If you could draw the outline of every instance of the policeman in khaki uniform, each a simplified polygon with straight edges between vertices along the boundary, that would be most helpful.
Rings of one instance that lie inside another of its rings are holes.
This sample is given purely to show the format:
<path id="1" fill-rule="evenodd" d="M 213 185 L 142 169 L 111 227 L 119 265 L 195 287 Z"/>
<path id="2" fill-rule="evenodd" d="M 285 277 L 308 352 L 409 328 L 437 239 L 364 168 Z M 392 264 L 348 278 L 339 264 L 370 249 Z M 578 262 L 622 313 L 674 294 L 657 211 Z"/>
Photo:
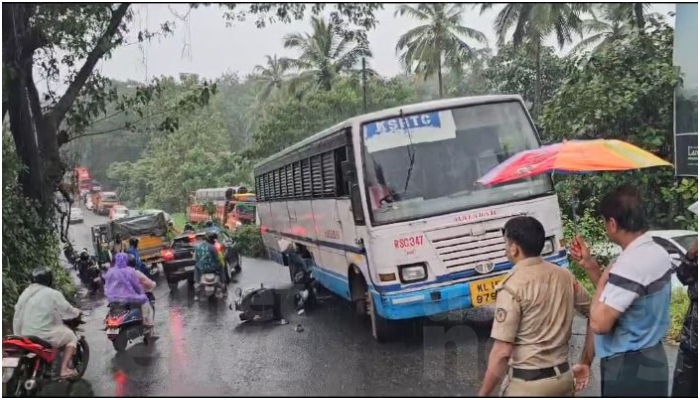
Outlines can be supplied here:
<path id="1" fill-rule="evenodd" d="M 503 377 L 501 396 L 516 397 L 530 396 L 541 397 L 560 397 L 573 396 L 575 391 L 583 389 L 588 382 L 593 354 L 593 333 L 588 329 L 581 363 L 571 367 L 568 361 L 569 343 L 575 309 L 587 317 L 591 301 L 587 291 L 581 287 L 568 270 L 543 260 L 540 256 L 545 244 L 545 232 L 541 223 L 532 217 L 515 217 L 507 222 L 504 229 L 507 256 L 514 266 L 497 288 L 496 310 L 491 336 L 495 341 L 489 357 L 488 366 L 479 395 L 488 396 Z"/>

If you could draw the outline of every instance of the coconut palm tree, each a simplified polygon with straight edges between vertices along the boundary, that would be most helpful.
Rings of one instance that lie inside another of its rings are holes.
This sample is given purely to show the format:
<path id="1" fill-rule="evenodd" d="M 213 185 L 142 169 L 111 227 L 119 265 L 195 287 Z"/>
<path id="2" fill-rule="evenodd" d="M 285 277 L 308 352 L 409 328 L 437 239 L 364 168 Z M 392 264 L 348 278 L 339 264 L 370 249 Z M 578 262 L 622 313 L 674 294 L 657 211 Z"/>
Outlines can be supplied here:
<path id="1" fill-rule="evenodd" d="M 288 78 L 287 71 L 289 67 L 288 64 L 284 58 L 278 59 L 277 55 L 265 55 L 265 66 L 261 65 L 256 65 L 253 71 L 256 83 L 262 87 L 258 98 L 263 101 L 267 99 L 275 90 L 281 90 L 284 86 Z"/>
<path id="2" fill-rule="evenodd" d="M 593 18 L 582 21 L 582 31 L 591 35 L 579 43 L 572 49 L 572 54 L 581 51 L 595 45 L 592 51 L 594 53 L 607 46 L 616 40 L 629 34 L 635 31 L 643 33 L 648 13 L 646 12 L 650 3 L 607 3 L 599 5 L 597 12 L 601 15 L 599 19 L 594 13 Z"/>
<path id="3" fill-rule="evenodd" d="M 517 47 L 525 45 L 532 49 L 536 62 L 536 75 L 533 114 L 537 114 L 541 101 L 540 96 L 541 74 L 540 60 L 543 43 L 546 38 L 554 34 L 561 49 L 566 44 L 572 42 L 574 33 L 581 35 L 582 29 L 581 15 L 591 11 L 591 5 L 584 3 L 507 3 L 498 14 L 494 23 L 494 27 L 498 37 L 498 45 L 503 46 L 512 30 L 512 44 Z M 481 13 L 493 7 L 493 3 L 481 3 Z"/>
<path id="4" fill-rule="evenodd" d="M 476 57 L 477 53 L 463 38 L 472 39 L 481 44 L 488 44 L 484 33 L 461 24 L 461 19 L 464 8 L 464 4 L 422 3 L 416 6 L 406 5 L 399 5 L 394 15 L 407 15 L 424 23 L 408 31 L 399 38 L 396 47 L 397 53 L 401 53 L 400 59 L 405 68 L 426 78 L 430 75 L 437 74 L 438 78 L 439 94 L 442 98 L 444 92 L 442 70 L 445 65 L 456 70 Z"/>
<path id="5" fill-rule="evenodd" d="M 652 3 L 606 3 L 601 5 L 608 15 L 611 21 L 629 24 L 636 27 L 642 34 L 646 23 L 646 15 Z"/>
<path id="6" fill-rule="evenodd" d="M 371 52 L 366 44 L 360 43 L 342 32 L 337 25 L 330 20 L 327 22 L 320 18 L 311 17 L 312 33 L 297 33 L 289 34 L 284 37 L 284 48 L 298 49 L 301 53 L 298 58 L 289 58 L 283 59 L 289 67 L 300 72 L 295 81 L 310 82 L 316 84 L 325 90 L 330 90 L 335 79 L 339 76 L 357 70 L 360 60 L 364 57 L 368 58 L 372 56 Z"/>

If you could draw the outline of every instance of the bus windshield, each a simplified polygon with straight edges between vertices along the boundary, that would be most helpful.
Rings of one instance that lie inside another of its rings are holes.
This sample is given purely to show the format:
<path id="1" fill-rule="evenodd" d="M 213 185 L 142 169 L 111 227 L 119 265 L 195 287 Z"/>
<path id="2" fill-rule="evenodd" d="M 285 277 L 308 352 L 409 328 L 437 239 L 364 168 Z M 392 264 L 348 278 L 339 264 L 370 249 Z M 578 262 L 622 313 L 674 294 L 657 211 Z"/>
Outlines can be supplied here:
<path id="1" fill-rule="evenodd" d="M 527 198 L 553 191 L 551 182 L 547 175 L 484 188 L 475 182 L 494 167 L 516 153 L 539 146 L 535 132 L 520 101 L 476 105 L 411 115 L 371 122 L 363 125 L 364 160 L 369 202 L 373 222 L 378 225 L 394 222 L 407 221 Z"/>

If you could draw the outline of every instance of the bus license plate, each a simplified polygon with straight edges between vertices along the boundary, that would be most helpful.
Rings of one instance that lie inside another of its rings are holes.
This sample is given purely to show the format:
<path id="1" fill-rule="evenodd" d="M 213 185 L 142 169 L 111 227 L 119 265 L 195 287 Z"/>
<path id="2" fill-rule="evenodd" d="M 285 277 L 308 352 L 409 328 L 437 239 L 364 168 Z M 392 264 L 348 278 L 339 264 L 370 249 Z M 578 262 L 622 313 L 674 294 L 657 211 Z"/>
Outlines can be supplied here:
<path id="1" fill-rule="evenodd" d="M 477 281 L 470 284 L 471 299 L 473 307 L 479 307 L 495 303 L 496 299 L 496 287 L 505 277 L 505 275 Z"/>

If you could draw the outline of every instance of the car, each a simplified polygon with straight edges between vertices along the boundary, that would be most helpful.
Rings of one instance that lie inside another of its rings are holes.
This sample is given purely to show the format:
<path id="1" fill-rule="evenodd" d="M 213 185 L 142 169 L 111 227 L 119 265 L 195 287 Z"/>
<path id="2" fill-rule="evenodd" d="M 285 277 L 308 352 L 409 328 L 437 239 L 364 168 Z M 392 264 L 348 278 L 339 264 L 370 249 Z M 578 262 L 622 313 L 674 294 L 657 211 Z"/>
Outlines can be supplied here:
<path id="1" fill-rule="evenodd" d="M 698 237 L 698 232 L 687 230 L 651 230 L 647 233 L 652 236 L 653 240 L 664 248 L 670 254 L 672 258 L 680 259 L 683 255 L 685 255 L 694 242 Z M 622 250 L 618 245 L 608 243 L 604 244 L 599 244 L 591 246 L 591 253 L 597 257 L 601 256 L 612 260 L 618 256 Z M 673 287 L 681 287 L 682 285 L 673 274 L 672 283 Z"/>
<path id="2" fill-rule="evenodd" d="M 77 207 L 72 207 L 70 210 L 70 218 L 69 222 L 72 224 L 73 223 L 80 223 L 84 221 L 84 217 L 81 209 Z"/>
<path id="3" fill-rule="evenodd" d="M 110 210 L 110 215 L 109 217 L 111 221 L 127 217 L 129 216 L 129 210 L 126 206 L 120 205 L 114 205 Z"/>
<path id="4" fill-rule="evenodd" d="M 171 291 L 176 291 L 180 281 L 187 280 L 189 285 L 194 285 L 194 267 L 195 265 L 194 254 L 195 247 L 203 241 L 207 230 L 202 230 L 195 232 L 187 232 L 174 238 L 172 243 L 169 247 L 162 250 L 162 269 L 169 287 Z M 240 253 L 231 236 L 226 231 L 220 231 L 218 234 L 217 248 L 222 252 L 227 263 L 227 272 L 228 280 L 227 284 L 231 282 L 232 275 L 231 270 L 235 273 L 239 273 L 242 267 Z"/>

